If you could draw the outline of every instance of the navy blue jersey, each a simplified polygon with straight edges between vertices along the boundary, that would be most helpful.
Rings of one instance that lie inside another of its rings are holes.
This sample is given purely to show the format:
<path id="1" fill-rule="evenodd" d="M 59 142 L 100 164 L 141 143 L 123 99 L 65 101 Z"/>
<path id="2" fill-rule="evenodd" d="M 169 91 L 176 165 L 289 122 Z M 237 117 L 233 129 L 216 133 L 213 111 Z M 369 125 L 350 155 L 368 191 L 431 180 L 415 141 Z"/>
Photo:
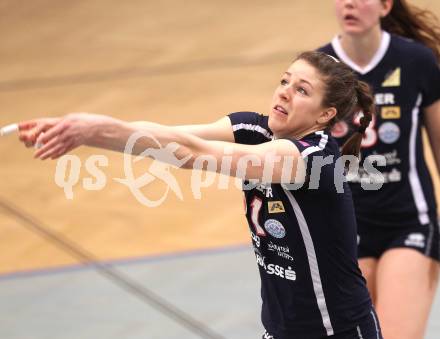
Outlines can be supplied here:
<path id="1" fill-rule="evenodd" d="M 377 114 L 367 130 L 362 145 L 361 154 L 363 159 L 372 154 L 384 155 L 386 159 L 386 166 L 378 167 L 385 179 L 383 187 L 377 191 L 369 191 L 362 189 L 360 182 L 368 178 L 368 174 L 361 172 L 350 184 L 353 194 L 358 221 L 375 226 L 393 226 L 410 227 L 416 225 L 425 225 L 436 220 L 436 205 L 432 181 L 425 162 L 421 133 L 421 127 L 423 123 L 423 108 L 440 99 L 440 69 L 432 51 L 420 43 L 383 32 L 381 46 L 369 65 L 362 70 L 352 62 L 343 50 L 338 37 L 319 50 L 338 58 L 352 68 L 358 75 L 360 79 L 370 84 L 375 94 L 375 100 L 377 107 Z M 346 121 L 338 124 L 332 133 L 341 145 L 350 136 L 350 131 L 356 126 L 356 121 Z"/>
<path id="2" fill-rule="evenodd" d="M 325 337 L 355 327 L 359 320 L 371 313 L 371 301 L 365 283 L 357 264 L 356 225 L 351 194 L 348 186 L 345 182 L 343 193 L 337 193 L 334 183 L 334 163 L 322 167 L 320 185 L 312 190 L 306 185 L 297 189 L 288 189 L 285 185 L 272 183 L 260 184 L 251 189 L 244 189 L 246 205 L 246 213 L 261 279 L 262 315 L 262 322 L 267 331 L 277 339 L 305 338 L 309 339 Z M 230 115 L 236 144 L 259 144 L 272 140 L 272 134 L 268 126 L 268 117 L 250 112 L 238 112 Z M 338 143 L 323 130 L 306 136 L 300 140 L 291 140 L 298 148 L 304 158 L 308 158 L 307 173 L 311 171 L 311 158 L 315 156 L 325 157 L 331 155 L 339 157 Z M 244 187 L 250 183 L 244 181 Z"/>

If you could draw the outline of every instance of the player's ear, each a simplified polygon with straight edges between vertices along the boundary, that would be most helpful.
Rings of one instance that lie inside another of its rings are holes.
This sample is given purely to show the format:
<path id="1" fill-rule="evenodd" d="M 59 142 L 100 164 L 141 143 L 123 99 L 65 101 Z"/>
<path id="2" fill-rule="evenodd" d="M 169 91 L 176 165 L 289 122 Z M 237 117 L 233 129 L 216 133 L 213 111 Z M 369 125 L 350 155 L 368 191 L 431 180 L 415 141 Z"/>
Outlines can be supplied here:
<path id="1" fill-rule="evenodd" d="M 332 107 L 331 107 L 323 110 L 318 117 L 317 122 L 318 124 L 322 124 L 326 125 L 327 124 L 336 116 L 337 112 L 336 108 Z"/>
<path id="2" fill-rule="evenodd" d="M 394 2 L 394 0 L 383 0 L 381 1 L 382 7 L 380 15 L 382 19 L 383 18 L 387 16 L 390 12 L 393 6 Z"/>

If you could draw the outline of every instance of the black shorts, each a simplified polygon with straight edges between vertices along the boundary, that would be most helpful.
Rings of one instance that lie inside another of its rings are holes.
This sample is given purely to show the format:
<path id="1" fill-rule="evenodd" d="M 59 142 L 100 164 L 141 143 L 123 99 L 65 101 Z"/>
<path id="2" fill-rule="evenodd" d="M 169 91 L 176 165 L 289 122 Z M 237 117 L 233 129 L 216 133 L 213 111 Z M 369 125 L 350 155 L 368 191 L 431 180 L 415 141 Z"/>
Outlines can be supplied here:
<path id="1" fill-rule="evenodd" d="M 359 322 L 357 326 L 349 330 L 344 331 L 330 336 L 326 336 L 319 339 L 383 339 L 380 326 L 378 320 L 378 318 L 373 308 L 369 315 Z M 262 337 L 262 339 L 279 339 L 272 335 L 267 332 L 265 332 Z M 298 338 L 299 339 L 311 339 L 306 336 L 304 337 Z M 297 339 L 294 337 L 290 338 L 291 339 Z"/>
<path id="2" fill-rule="evenodd" d="M 395 248 L 408 248 L 416 250 L 422 254 L 435 260 L 440 261 L 439 225 L 437 222 L 424 225 L 417 225 L 413 227 L 384 227 L 358 222 L 358 258 L 368 258 L 366 257 L 380 258 L 385 251 Z"/>

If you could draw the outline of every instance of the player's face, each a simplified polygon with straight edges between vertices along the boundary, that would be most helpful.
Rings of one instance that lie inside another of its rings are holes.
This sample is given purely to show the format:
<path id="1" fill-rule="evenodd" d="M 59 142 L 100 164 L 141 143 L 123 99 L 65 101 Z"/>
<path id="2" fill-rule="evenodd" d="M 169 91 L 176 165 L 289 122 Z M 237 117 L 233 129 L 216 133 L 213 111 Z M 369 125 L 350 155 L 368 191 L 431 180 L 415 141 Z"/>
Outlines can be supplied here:
<path id="1" fill-rule="evenodd" d="M 392 6 L 392 0 L 335 0 L 336 17 L 344 33 L 356 35 L 361 35 L 370 31 L 375 28 L 380 28 L 380 19 L 388 14 Z"/>
<path id="2" fill-rule="evenodd" d="M 270 109 L 269 120 L 269 126 L 276 137 L 291 137 L 301 135 L 301 133 L 319 125 L 318 120 L 324 109 L 321 106 L 325 90 L 325 86 L 318 71 L 312 66 L 304 60 L 296 60 L 283 75 L 277 88 L 274 93 Z"/>

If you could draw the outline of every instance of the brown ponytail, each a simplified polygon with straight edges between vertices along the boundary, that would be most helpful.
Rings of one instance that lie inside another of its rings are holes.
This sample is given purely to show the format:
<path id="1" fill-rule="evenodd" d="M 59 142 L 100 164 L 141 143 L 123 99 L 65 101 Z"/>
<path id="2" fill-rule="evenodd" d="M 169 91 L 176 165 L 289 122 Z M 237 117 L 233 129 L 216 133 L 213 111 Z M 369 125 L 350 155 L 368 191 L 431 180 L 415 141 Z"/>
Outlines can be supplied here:
<path id="1" fill-rule="evenodd" d="M 381 25 L 384 30 L 398 35 L 418 41 L 431 49 L 435 54 L 439 62 L 440 60 L 440 26 L 438 18 L 430 11 L 421 9 L 415 6 L 409 4 L 404 0 L 394 0 L 393 6 L 389 14 L 381 20 Z"/>
<path id="2" fill-rule="evenodd" d="M 344 144 L 341 151 L 342 155 L 353 155 L 358 156 L 360 151 L 360 146 L 366 130 L 372 119 L 372 115 L 373 115 L 375 111 L 375 107 L 374 100 L 372 95 L 371 90 L 368 84 L 362 81 L 358 81 L 355 87 L 357 98 L 357 103 L 356 108 L 352 114 L 356 114 L 360 111 L 364 114 L 360 119 L 360 126 L 348 140 Z"/>

